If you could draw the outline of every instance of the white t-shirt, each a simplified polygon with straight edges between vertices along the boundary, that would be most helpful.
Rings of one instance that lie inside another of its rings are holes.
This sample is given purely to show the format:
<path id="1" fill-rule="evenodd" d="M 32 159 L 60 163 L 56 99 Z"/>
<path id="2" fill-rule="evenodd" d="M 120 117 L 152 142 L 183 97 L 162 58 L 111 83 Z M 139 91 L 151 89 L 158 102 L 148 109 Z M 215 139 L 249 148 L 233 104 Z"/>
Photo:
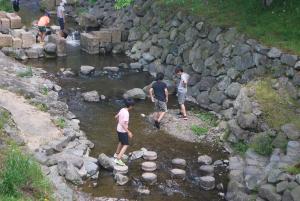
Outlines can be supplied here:
<path id="1" fill-rule="evenodd" d="M 184 71 L 181 75 L 181 77 L 180 81 L 178 85 L 178 92 L 185 93 L 187 92 L 186 83 L 188 83 L 188 81 L 190 76 L 186 73 Z"/>
<path id="2" fill-rule="evenodd" d="M 123 108 L 119 111 L 118 116 L 118 120 L 117 131 L 120 132 L 124 133 L 127 132 L 123 127 L 124 125 L 127 129 L 128 128 L 129 120 L 129 113 L 127 109 L 125 108 Z"/>
<path id="3" fill-rule="evenodd" d="M 63 6 L 62 7 L 61 5 L 57 7 L 57 17 L 59 18 L 63 18 L 64 17 L 63 14 L 65 10 Z"/>

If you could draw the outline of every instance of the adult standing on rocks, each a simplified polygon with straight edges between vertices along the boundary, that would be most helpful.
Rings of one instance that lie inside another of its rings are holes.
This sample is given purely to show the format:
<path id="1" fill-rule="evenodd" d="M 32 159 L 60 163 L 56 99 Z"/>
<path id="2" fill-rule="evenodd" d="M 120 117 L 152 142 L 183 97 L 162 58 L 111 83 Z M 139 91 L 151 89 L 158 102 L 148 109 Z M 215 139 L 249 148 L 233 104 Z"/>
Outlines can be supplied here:
<path id="1" fill-rule="evenodd" d="M 180 107 L 180 111 L 179 114 L 182 119 L 187 120 L 187 116 L 185 104 L 186 97 L 187 91 L 187 84 L 190 76 L 186 73 L 182 71 L 184 70 L 180 67 L 177 67 L 175 71 L 176 75 L 179 76 L 180 76 L 180 81 L 178 85 L 177 92 L 178 98 L 178 102 Z"/>
<path id="2" fill-rule="evenodd" d="M 154 115 L 155 125 L 159 130 L 160 128 L 160 123 L 162 119 L 167 111 L 168 93 L 167 85 L 162 81 L 164 78 L 164 74 L 162 73 L 158 73 L 156 79 L 156 81 L 152 86 L 149 91 L 150 96 L 153 103 L 155 103 L 155 111 Z"/>
<path id="3" fill-rule="evenodd" d="M 128 137 L 130 138 L 134 137 L 133 136 L 132 132 L 128 129 L 129 121 L 129 110 L 133 109 L 134 103 L 133 99 L 125 99 L 125 105 L 126 107 L 121 109 L 117 115 L 115 117 L 118 122 L 117 129 L 118 138 L 119 142 L 115 153 L 114 155 L 116 164 L 121 166 L 125 166 L 125 163 L 121 160 L 129 145 L 129 141 Z"/>
<path id="4" fill-rule="evenodd" d="M 66 0 L 62 0 L 58 7 L 57 8 L 57 17 L 60 28 L 60 33 L 61 37 L 64 37 L 65 20 L 65 15 L 64 13 L 65 9 L 64 7 L 66 3 Z"/>
<path id="5" fill-rule="evenodd" d="M 19 12 L 20 8 L 19 6 L 20 2 L 19 0 L 11 0 L 13 8 L 16 13 Z"/>

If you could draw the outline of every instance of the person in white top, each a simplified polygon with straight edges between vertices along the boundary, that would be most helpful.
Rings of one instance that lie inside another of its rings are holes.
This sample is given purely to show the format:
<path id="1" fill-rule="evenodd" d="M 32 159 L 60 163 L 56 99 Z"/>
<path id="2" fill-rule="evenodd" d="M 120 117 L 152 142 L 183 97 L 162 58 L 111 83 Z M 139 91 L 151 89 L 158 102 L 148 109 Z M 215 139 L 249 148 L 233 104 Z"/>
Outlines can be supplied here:
<path id="1" fill-rule="evenodd" d="M 60 4 L 57 8 L 57 18 L 60 28 L 60 34 L 63 38 L 64 37 L 65 21 L 65 15 L 64 13 L 65 9 L 64 7 L 66 3 L 66 0 L 62 0 Z"/>
<path id="2" fill-rule="evenodd" d="M 129 139 L 127 138 L 132 138 L 133 136 L 132 132 L 130 131 L 128 127 L 129 123 L 129 110 L 131 110 L 132 109 L 134 105 L 134 101 L 131 99 L 126 99 L 125 102 L 126 107 L 122 108 L 119 112 L 115 117 L 115 118 L 118 122 L 117 129 L 117 133 L 119 142 L 116 151 L 114 155 L 115 161 L 115 163 L 118 165 L 125 166 L 125 163 L 121 160 L 129 145 Z"/>
<path id="3" fill-rule="evenodd" d="M 187 114 L 186 110 L 185 103 L 186 98 L 187 90 L 188 81 L 190 76 L 186 73 L 182 71 L 184 70 L 180 67 L 177 67 L 175 71 L 176 75 L 180 76 L 180 81 L 177 88 L 178 100 L 178 101 L 180 108 L 180 112 L 179 114 L 182 119 L 187 120 Z"/>

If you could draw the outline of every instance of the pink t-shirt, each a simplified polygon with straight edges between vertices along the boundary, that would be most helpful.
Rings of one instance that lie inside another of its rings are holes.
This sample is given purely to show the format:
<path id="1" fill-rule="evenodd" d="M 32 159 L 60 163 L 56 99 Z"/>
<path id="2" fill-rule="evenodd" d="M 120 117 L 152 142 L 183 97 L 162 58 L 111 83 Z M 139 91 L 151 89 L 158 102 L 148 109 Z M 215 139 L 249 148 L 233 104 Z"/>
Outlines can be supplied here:
<path id="1" fill-rule="evenodd" d="M 120 132 L 124 133 L 127 132 L 123 127 L 124 125 L 127 129 L 128 128 L 129 118 L 129 113 L 127 109 L 125 108 L 124 108 L 120 110 L 118 114 L 118 120 L 117 131 Z"/>

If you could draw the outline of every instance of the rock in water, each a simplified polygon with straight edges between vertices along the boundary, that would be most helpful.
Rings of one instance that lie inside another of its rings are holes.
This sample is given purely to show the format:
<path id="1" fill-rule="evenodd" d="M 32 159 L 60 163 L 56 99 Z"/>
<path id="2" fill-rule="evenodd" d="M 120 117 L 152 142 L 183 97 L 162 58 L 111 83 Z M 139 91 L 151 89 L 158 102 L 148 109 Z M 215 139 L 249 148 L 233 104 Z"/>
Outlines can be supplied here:
<path id="1" fill-rule="evenodd" d="M 157 153 L 153 151 L 145 151 L 143 157 L 145 160 L 150 160 L 150 161 L 158 159 L 157 158 Z"/>
<path id="2" fill-rule="evenodd" d="M 201 155 L 203 156 L 199 156 L 198 159 L 198 163 L 202 164 L 209 165 L 212 163 L 212 158 L 210 156 L 206 155 Z"/>
<path id="3" fill-rule="evenodd" d="M 139 88 L 135 88 L 130 90 L 129 90 L 123 94 L 123 98 L 128 99 L 126 98 L 130 98 L 144 100 L 146 99 L 146 95 L 144 91 L 142 91 L 144 90 Z"/>
<path id="4" fill-rule="evenodd" d="M 211 190 L 215 188 L 215 178 L 211 176 L 203 176 L 205 177 L 200 177 L 199 184 L 200 182 L 200 187 L 205 190 Z"/>
<path id="5" fill-rule="evenodd" d="M 142 175 L 142 179 L 146 182 L 147 182 L 152 185 L 153 184 L 157 182 L 157 175 L 153 173 L 150 173 L 146 172 L 148 173 L 143 173 Z"/>
<path id="6" fill-rule="evenodd" d="M 119 174 L 117 173 L 122 174 L 127 174 L 128 172 L 128 166 L 123 166 L 115 165 L 114 168 L 113 173 L 115 174 Z"/>
<path id="7" fill-rule="evenodd" d="M 186 174 L 186 171 L 181 169 L 172 169 L 171 172 L 172 177 L 177 178 L 183 178 L 181 179 L 185 178 Z"/>
<path id="8" fill-rule="evenodd" d="M 95 67 L 89 66 L 81 66 L 80 71 L 81 74 L 88 76 L 88 75 L 92 75 L 95 71 Z"/>
<path id="9" fill-rule="evenodd" d="M 108 156 L 103 153 L 99 155 L 98 160 L 99 164 L 104 168 L 107 169 L 113 169 L 115 164 L 114 163 L 113 159 L 108 157 Z"/>
<path id="10" fill-rule="evenodd" d="M 172 164 L 176 166 L 183 167 L 187 166 L 186 165 L 186 161 L 184 159 L 178 158 L 176 158 L 172 160 Z"/>
<path id="11" fill-rule="evenodd" d="M 104 67 L 103 70 L 113 72 L 118 72 L 119 71 L 119 67 Z"/>
<path id="12" fill-rule="evenodd" d="M 209 175 L 214 173 L 214 166 L 212 165 L 203 165 L 201 166 L 200 166 L 199 170 L 207 174 L 209 174 Z"/>
<path id="13" fill-rule="evenodd" d="M 141 165 L 142 170 L 146 171 L 150 171 L 151 172 L 156 170 L 157 168 L 157 166 L 155 162 L 143 162 Z"/>
<path id="14" fill-rule="evenodd" d="M 84 100 L 88 102 L 98 102 L 100 101 L 100 97 L 97 91 L 89 91 L 91 92 L 86 92 L 82 94 Z"/>
<path id="15" fill-rule="evenodd" d="M 115 173 L 114 179 L 116 180 L 117 184 L 122 185 L 126 185 L 124 184 L 128 183 L 129 179 L 128 177 L 119 173 L 117 173 L 116 175 Z"/>

